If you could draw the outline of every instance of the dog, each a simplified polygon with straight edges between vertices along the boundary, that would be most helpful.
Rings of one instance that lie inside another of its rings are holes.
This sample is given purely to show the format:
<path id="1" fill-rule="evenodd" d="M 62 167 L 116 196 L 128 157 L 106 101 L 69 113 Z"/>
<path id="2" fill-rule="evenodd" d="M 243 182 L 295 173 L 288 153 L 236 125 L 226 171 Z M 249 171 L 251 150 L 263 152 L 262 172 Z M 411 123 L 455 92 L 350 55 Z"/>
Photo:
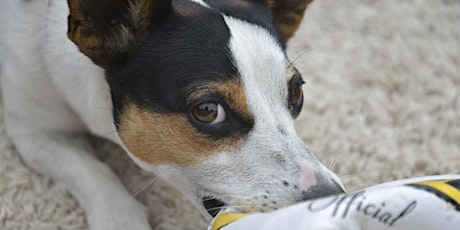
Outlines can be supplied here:
<path id="1" fill-rule="evenodd" d="M 2 71 L 1 82 L 3 90 L 5 128 L 26 165 L 37 172 L 51 177 L 58 183 L 62 183 L 85 211 L 90 229 L 150 229 L 144 208 L 136 202 L 109 168 L 95 158 L 85 133 L 92 133 L 119 144 L 140 167 L 156 174 L 176 187 L 194 202 L 200 210 L 208 210 L 210 215 L 215 215 L 219 208 L 230 206 L 244 212 L 266 212 L 304 200 L 344 192 L 343 186 L 337 176 L 320 163 L 296 134 L 293 122 L 300 112 L 303 104 L 302 78 L 285 53 L 286 43 L 298 27 L 309 0 L 69 0 L 6 0 L 1 2 L 2 14 Z"/>

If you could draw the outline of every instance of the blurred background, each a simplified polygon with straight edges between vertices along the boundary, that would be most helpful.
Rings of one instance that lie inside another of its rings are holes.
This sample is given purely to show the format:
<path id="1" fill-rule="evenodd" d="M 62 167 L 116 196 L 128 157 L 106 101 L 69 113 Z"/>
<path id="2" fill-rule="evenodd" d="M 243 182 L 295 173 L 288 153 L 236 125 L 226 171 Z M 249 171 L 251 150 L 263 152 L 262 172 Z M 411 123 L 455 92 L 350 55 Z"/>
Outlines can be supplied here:
<path id="1" fill-rule="evenodd" d="M 374 0 L 347 1 L 317 0 L 308 10 L 301 28 L 289 45 L 289 57 L 297 58 L 296 63 L 307 82 L 305 87 L 306 103 L 297 125 L 299 134 L 325 164 L 329 163 L 340 176 L 349 190 L 390 180 L 416 176 L 460 172 L 460 0 L 429 1 L 419 0 L 382 1 Z"/>

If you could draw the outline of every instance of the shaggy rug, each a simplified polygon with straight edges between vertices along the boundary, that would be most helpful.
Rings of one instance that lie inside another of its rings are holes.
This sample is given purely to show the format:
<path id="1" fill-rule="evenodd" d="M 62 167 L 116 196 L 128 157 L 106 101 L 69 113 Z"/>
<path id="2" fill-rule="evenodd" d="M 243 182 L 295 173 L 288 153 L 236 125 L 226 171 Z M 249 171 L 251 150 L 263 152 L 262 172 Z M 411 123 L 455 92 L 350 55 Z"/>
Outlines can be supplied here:
<path id="1" fill-rule="evenodd" d="M 308 9 L 301 28 L 289 43 L 289 54 L 303 75 L 307 83 L 304 88 L 306 99 L 303 111 L 297 122 L 298 133 L 317 155 L 322 162 L 337 172 L 349 190 L 355 189 L 386 181 L 416 176 L 451 173 L 460 173 L 460 0 L 439 0 L 435 1 L 417 0 L 317 0 Z M 0 124 L 0 229 L 10 230 L 17 229 L 49 230 L 58 229 L 87 229 L 84 213 L 61 185 L 55 184 L 48 178 L 35 174 L 23 164 Z M 148 184 L 155 177 L 142 171 L 129 160 L 122 150 L 105 141 L 94 138 L 94 144 L 100 151 L 100 159 L 108 163 L 120 177 L 135 197 L 155 213 L 155 229 L 205 229 L 207 224 L 191 204 L 175 190 L 160 180 Z"/>

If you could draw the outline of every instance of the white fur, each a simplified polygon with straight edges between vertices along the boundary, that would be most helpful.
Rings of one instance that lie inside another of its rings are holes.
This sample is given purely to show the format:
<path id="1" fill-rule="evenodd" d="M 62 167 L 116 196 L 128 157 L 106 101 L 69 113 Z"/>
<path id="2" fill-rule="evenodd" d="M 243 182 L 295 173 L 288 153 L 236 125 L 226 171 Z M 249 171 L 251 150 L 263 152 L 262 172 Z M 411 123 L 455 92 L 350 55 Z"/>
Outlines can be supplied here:
<path id="1" fill-rule="evenodd" d="M 287 75 L 288 61 L 284 53 L 273 37 L 264 29 L 259 26 L 248 23 L 232 17 L 223 16 L 231 32 L 231 38 L 229 46 L 231 50 L 239 72 L 242 78 L 251 112 L 255 116 L 256 122 L 256 128 L 262 132 L 270 130 L 280 126 L 287 131 L 294 132 L 294 127 L 292 124 L 292 119 L 287 108 L 286 104 L 288 92 L 287 91 L 288 81 L 291 76 Z"/>

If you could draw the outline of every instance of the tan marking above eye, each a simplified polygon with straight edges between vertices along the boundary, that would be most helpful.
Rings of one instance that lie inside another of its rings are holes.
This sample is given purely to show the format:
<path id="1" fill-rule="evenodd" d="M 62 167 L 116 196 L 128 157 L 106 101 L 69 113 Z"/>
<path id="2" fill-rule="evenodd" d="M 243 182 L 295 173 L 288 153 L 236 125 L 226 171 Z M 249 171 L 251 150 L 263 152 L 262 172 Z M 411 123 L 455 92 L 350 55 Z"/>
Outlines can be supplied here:
<path id="1" fill-rule="evenodd" d="M 241 136 L 233 136 L 229 138 L 219 139 L 214 139 L 198 132 L 194 126 L 192 126 L 186 116 L 182 114 L 165 114 L 152 112 L 138 106 L 133 103 L 127 102 L 124 107 L 119 121 L 118 132 L 123 143 L 130 152 L 142 161 L 152 164 L 168 164 L 193 165 L 201 161 L 211 155 L 222 151 L 226 151 L 232 148 L 237 148 Z"/>

